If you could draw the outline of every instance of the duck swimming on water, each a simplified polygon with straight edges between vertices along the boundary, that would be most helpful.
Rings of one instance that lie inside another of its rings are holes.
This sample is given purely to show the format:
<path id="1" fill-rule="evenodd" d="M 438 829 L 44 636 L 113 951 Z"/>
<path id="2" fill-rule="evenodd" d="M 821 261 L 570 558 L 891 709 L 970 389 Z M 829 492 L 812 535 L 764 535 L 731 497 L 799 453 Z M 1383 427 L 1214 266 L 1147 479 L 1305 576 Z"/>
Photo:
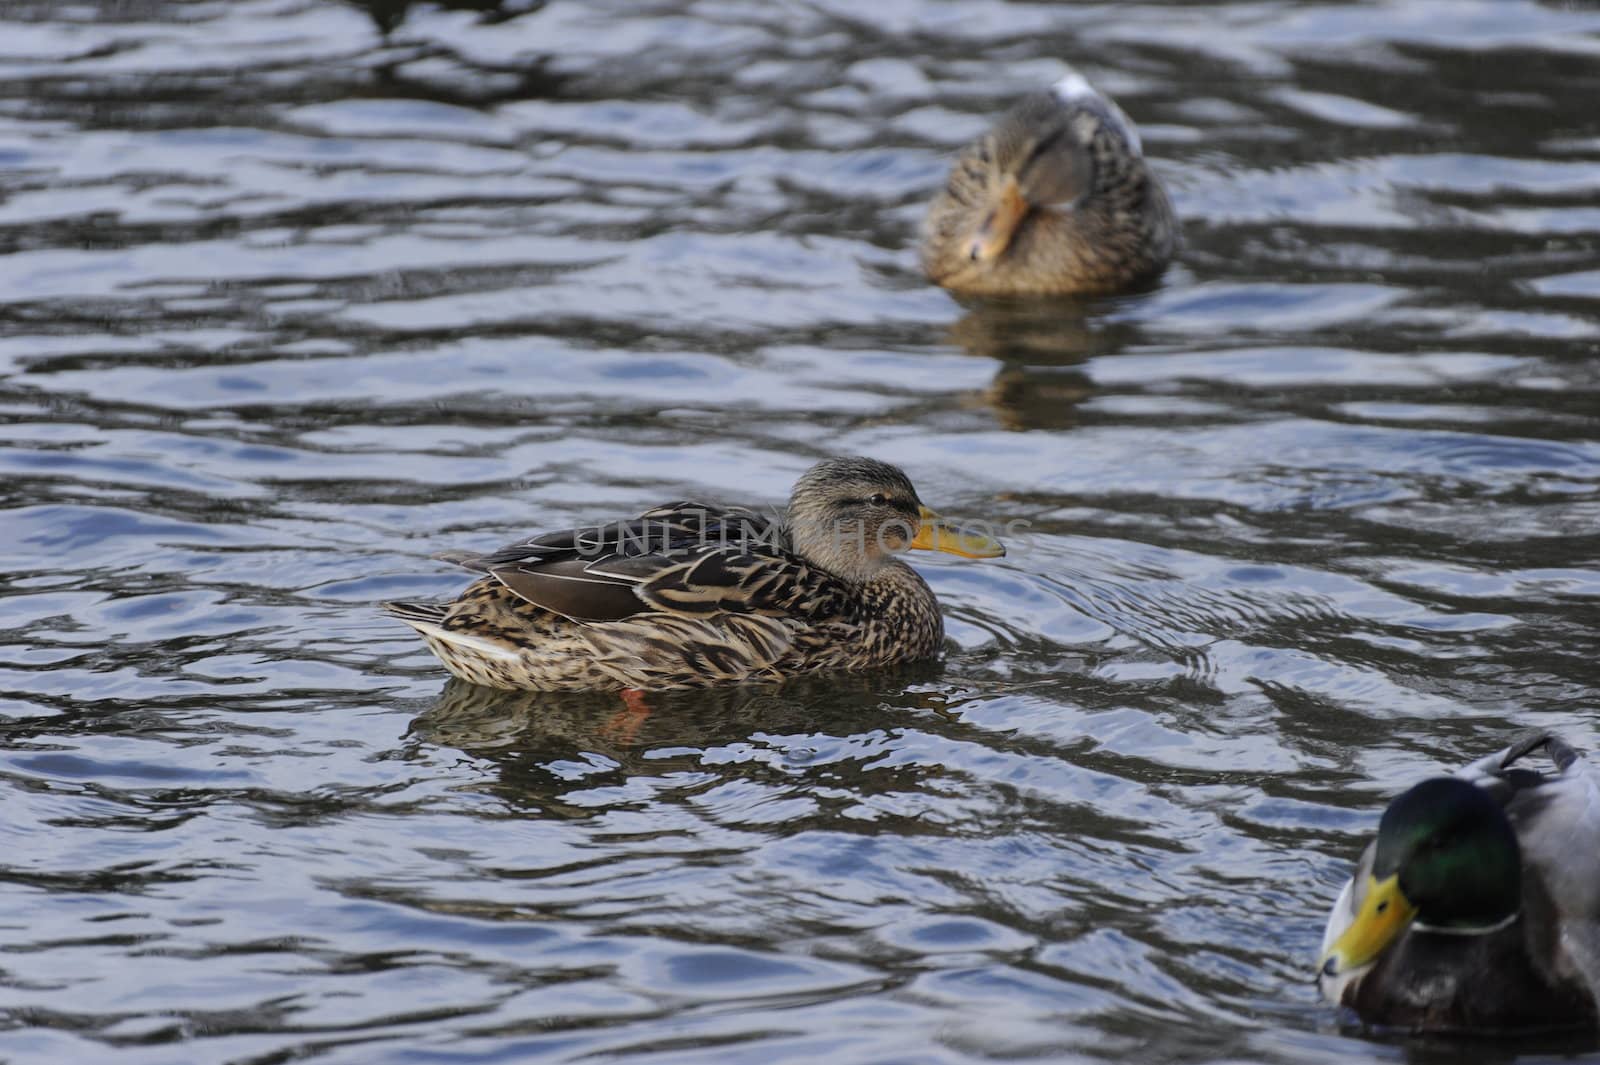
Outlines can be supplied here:
<path id="1" fill-rule="evenodd" d="M 1537 731 L 1450 776 L 1425 780 L 1393 799 L 1382 816 L 1377 834 L 1335 904 L 1325 930 L 1318 980 L 1325 998 L 1352 1008 L 1366 1023 L 1415 1030 L 1499 1033 L 1600 1026 L 1600 778 L 1586 757 L 1549 732 Z M 1542 746 L 1557 772 L 1547 775 L 1514 764 Z"/>
<path id="2" fill-rule="evenodd" d="M 925 224 L 920 258 L 928 278 L 955 293 L 976 296 L 1113 294 L 1154 280 L 1170 262 L 1180 245 L 1180 228 L 1163 185 L 1146 164 L 1137 130 L 1117 105 L 1073 71 L 1045 91 L 1026 96 L 956 158 L 945 188 L 933 199 Z"/>
<path id="3" fill-rule="evenodd" d="M 484 574 L 451 603 L 387 602 L 383 608 L 418 631 L 452 674 L 475 684 L 508 689 L 666 689 L 781 677 L 823 670 L 857 670 L 933 657 L 943 645 L 942 618 L 933 591 L 897 554 L 907 549 L 926 549 L 975 558 L 998 557 L 1005 551 L 994 539 L 954 528 L 922 504 L 906 474 L 892 465 L 864 458 L 833 458 L 814 465 L 794 485 L 786 516 L 777 522 L 748 509 L 680 502 L 650 509 L 637 518 L 532 537 L 488 554 L 450 553 L 438 557 Z"/>

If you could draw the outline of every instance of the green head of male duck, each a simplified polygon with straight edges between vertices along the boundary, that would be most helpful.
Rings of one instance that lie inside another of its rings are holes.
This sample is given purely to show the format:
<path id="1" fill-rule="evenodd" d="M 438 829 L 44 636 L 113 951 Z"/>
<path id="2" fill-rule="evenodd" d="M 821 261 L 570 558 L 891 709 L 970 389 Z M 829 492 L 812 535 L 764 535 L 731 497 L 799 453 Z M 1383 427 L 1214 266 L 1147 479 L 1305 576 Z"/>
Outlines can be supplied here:
<path id="1" fill-rule="evenodd" d="M 1005 549 L 992 537 L 956 528 L 923 504 L 906 475 L 895 466 L 865 458 L 834 458 L 816 464 L 797 481 L 792 492 L 786 522 L 790 540 L 798 554 L 839 577 L 865 584 L 896 554 L 909 549 L 933 550 L 973 558 L 1003 557 Z"/>
<path id="2" fill-rule="evenodd" d="M 1372 867 L 1361 906 L 1354 919 L 1323 956 L 1322 975 L 1334 977 L 1372 963 L 1411 926 L 1464 934 L 1499 927 L 1519 913 L 1521 902 L 1521 856 L 1516 835 L 1498 803 L 1480 787 L 1460 778 L 1437 778 L 1420 783 L 1392 801 L 1380 821 Z"/>

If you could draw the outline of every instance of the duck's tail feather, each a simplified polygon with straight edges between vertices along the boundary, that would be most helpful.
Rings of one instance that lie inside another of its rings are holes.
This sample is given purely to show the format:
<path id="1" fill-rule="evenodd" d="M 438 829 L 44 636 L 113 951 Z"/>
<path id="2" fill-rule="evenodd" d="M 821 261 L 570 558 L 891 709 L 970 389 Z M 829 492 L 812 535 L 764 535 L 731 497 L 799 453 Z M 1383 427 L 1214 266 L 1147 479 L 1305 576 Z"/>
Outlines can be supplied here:
<path id="1" fill-rule="evenodd" d="M 1505 751 L 1500 761 L 1501 768 L 1507 768 L 1518 759 L 1542 746 L 1560 773 L 1564 772 L 1580 759 L 1580 752 L 1554 733 L 1543 729 L 1532 729 L 1521 736 Z"/>
<path id="2" fill-rule="evenodd" d="M 438 628 L 446 617 L 446 608 L 441 605 L 424 603 L 391 601 L 380 604 L 381 609 L 426 634 Z"/>
<path id="3" fill-rule="evenodd" d="M 444 627 L 448 606 L 410 602 L 387 602 L 380 605 L 381 609 L 409 625 L 419 633 L 452 672 L 476 683 L 496 684 L 462 672 L 464 662 L 473 667 L 482 662 L 517 661 L 519 651 L 503 642 L 462 629 L 448 629 Z"/>
<path id="4" fill-rule="evenodd" d="M 1115 102 L 1095 88 L 1077 71 L 1068 68 L 1065 74 L 1051 86 L 1051 92 L 1060 103 L 1069 108 L 1080 108 L 1092 112 L 1121 137 L 1131 153 L 1136 156 L 1142 155 L 1142 144 L 1137 129 L 1129 118 Z"/>
<path id="5" fill-rule="evenodd" d="M 1582 757 L 1582 752 L 1566 743 L 1563 739 L 1553 734 L 1549 734 L 1546 750 L 1559 770 L 1564 773 Z"/>
<path id="6" fill-rule="evenodd" d="M 434 553 L 431 558 L 480 572 L 487 572 L 487 567 L 481 563 L 485 556 L 480 552 L 461 550 L 448 550 Z"/>

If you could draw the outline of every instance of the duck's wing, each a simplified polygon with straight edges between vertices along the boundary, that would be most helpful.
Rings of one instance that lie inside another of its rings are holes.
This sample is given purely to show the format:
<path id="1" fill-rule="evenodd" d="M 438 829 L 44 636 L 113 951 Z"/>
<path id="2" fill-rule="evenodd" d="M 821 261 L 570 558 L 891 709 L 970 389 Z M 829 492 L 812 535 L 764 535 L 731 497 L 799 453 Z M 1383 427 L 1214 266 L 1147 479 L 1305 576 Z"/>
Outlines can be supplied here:
<path id="1" fill-rule="evenodd" d="M 1467 766 L 1460 772 L 1501 800 L 1517 834 L 1525 867 L 1538 876 L 1550 901 L 1557 927 L 1549 933 L 1548 942 L 1555 942 L 1600 1005 L 1600 773 L 1585 755 L 1548 730 L 1531 730 L 1503 751 Z M 1542 747 L 1555 766 L 1555 774 L 1542 774 L 1515 763 Z"/>
<path id="2" fill-rule="evenodd" d="M 1523 732 L 1506 748 L 1471 762 L 1456 771 L 1455 776 L 1473 783 L 1487 791 L 1506 806 L 1517 792 L 1542 785 L 1550 779 L 1545 773 L 1516 764 L 1528 755 L 1544 747 L 1559 771 L 1570 765 L 1579 756 L 1572 748 L 1548 730 L 1532 729 Z"/>
<path id="3" fill-rule="evenodd" d="M 1119 106 L 1109 97 L 1097 90 L 1078 72 L 1068 69 L 1067 73 L 1051 86 L 1050 93 L 1059 104 L 1070 112 L 1082 112 L 1092 115 L 1105 127 L 1120 137 L 1130 155 L 1142 156 L 1142 143 L 1136 127 Z"/>
<path id="4" fill-rule="evenodd" d="M 838 581 L 792 554 L 780 524 L 751 510 L 681 501 L 655 508 L 634 519 L 543 534 L 484 555 L 453 553 L 435 557 L 490 574 L 519 598 L 577 622 L 615 622 L 643 612 L 659 611 L 697 617 L 726 613 L 754 613 L 772 616 L 837 607 L 843 591 Z"/>
<path id="5" fill-rule="evenodd" d="M 1526 730 L 1507 748 L 1472 762 L 1457 771 L 1456 776 L 1474 783 L 1499 801 L 1517 828 L 1519 837 L 1548 833 L 1552 828 L 1594 833 L 1600 839 L 1600 778 L 1584 754 L 1547 729 Z M 1544 773 L 1517 763 L 1542 747 L 1554 765 L 1555 774 Z M 1600 882 L 1595 887 L 1600 899 Z M 1594 859 L 1600 864 L 1600 853 Z"/>
<path id="6" fill-rule="evenodd" d="M 1457 774 L 1479 785 L 1502 803 L 1517 835 L 1525 860 L 1540 869 L 1559 909 L 1566 915 L 1600 921 L 1600 774 L 1593 763 L 1581 752 L 1548 730 L 1529 730 L 1504 750 L 1469 764 Z M 1517 763 L 1542 747 L 1554 765 L 1555 773 L 1542 773 Z"/>

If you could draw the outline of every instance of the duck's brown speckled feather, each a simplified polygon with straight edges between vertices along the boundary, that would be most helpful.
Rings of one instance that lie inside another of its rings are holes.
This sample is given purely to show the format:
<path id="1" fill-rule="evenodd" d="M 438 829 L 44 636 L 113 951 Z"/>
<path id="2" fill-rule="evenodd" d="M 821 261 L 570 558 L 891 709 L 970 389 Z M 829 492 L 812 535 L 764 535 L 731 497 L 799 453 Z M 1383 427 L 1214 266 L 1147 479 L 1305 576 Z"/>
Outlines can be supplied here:
<path id="1" fill-rule="evenodd" d="M 852 585 L 792 552 L 780 525 L 750 511 L 680 502 L 652 510 L 631 521 L 538 536 L 485 555 L 450 555 L 449 560 L 486 574 L 450 604 L 386 603 L 390 613 L 416 628 L 451 672 L 470 682 L 498 688 L 553 689 L 679 688 L 778 677 L 814 671 L 860 669 L 929 657 L 939 650 L 944 629 L 934 595 L 914 570 L 898 561 L 886 562 L 870 581 Z"/>
<path id="2" fill-rule="evenodd" d="M 1114 105 L 1096 93 L 1066 101 L 1050 91 L 1026 96 L 988 132 L 966 147 L 954 162 L 946 184 L 930 205 L 920 254 L 925 271 L 934 282 L 959 293 L 982 296 L 1070 294 L 1093 295 L 1124 291 L 1152 281 L 1168 266 L 1181 244 L 1181 230 L 1167 193 L 1142 156 L 1134 131 Z M 1059 154 L 1076 159 L 1091 184 L 1079 201 L 1067 206 L 1036 205 L 1021 221 L 1006 251 L 992 262 L 975 263 L 965 250 L 972 232 L 993 201 L 996 187 L 1045 142 L 1058 143 L 1063 136 L 1079 140 L 1076 152 Z"/>

